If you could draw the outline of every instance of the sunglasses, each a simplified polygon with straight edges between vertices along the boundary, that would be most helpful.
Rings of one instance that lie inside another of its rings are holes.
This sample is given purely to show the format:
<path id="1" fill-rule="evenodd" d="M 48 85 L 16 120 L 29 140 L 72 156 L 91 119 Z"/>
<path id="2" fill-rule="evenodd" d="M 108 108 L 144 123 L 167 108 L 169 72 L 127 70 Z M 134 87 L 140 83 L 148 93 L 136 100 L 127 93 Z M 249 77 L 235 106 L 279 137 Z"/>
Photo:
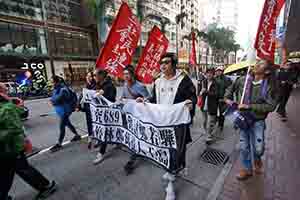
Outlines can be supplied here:
<path id="1" fill-rule="evenodd" d="M 160 65 L 167 64 L 171 63 L 171 60 L 165 60 L 167 61 L 162 61 L 161 60 Z"/>

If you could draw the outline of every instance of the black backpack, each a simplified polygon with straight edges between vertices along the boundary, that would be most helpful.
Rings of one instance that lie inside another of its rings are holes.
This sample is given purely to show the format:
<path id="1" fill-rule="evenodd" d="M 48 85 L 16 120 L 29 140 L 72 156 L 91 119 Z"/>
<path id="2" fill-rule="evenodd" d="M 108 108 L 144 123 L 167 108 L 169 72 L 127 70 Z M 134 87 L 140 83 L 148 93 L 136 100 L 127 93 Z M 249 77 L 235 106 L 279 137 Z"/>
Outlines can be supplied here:
<path id="1" fill-rule="evenodd" d="M 67 86 L 68 96 L 68 104 L 70 104 L 71 110 L 73 112 L 74 112 L 77 106 L 78 102 L 78 97 L 76 93 L 72 88 L 68 87 Z"/>

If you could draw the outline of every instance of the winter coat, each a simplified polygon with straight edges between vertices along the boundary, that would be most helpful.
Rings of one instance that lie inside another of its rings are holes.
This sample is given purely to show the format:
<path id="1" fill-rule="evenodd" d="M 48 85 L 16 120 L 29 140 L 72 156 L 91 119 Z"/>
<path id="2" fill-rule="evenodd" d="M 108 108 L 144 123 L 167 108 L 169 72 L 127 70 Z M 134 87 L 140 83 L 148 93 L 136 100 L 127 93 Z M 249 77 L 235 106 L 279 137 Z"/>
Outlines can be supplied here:
<path id="1" fill-rule="evenodd" d="M 215 79 L 212 80 L 212 83 L 209 89 L 208 88 L 208 82 L 206 78 L 202 83 L 203 83 L 202 88 L 206 90 L 205 91 L 202 95 L 203 100 L 203 104 L 201 108 L 201 109 L 203 112 L 206 104 L 207 102 L 207 112 L 211 115 L 217 115 L 219 99 L 219 92 L 218 85 Z"/>
<path id="2" fill-rule="evenodd" d="M 224 75 L 221 75 L 215 78 L 216 82 L 218 85 L 218 94 L 219 98 L 222 98 L 223 100 L 226 90 L 232 83 L 231 79 Z"/>
<path id="3" fill-rule="evenodd" d="M 180 83 L 179 84 L 178 88 L 174 88 L 174 92 L 176 90 L 175 98 L 174 99 L 173 104 L 184 102 L 185 100 L 189 99 L 192 101 L 193 107 L 191 114 L 192 120 L 195 114 L 195 106 L 197 102 L 196 90 L 194 85 L 192 81 L 185 73 L 177 71 L 176 76 L 173 78 L 178 79 L 182 79 Z M 159 84 L 160 81 L 165 81 L 162 76 L 160 78 L 156 80 L 154 86 L 152 94 L 153 94 L 151 98 L 148 100 L 152 103 L 158 103 L 158 97 L 159 99 L 157 92 L 163 89 L 161 88 L 157 88 Z M 190 130 L 188 127 L 186 138 L 186 144 L 191 142 L 192 140 Z"/>
<path id="4" fill-rule="evenodd" d="M 103 90 L 104 92 L 103 96 L 108 100 L 112 102 L 115 102 L 116 100 L 116 88 L 113 83 L 111 78 L 110 77 L 106 77 L 102 84 L 96 84 L 95 89 L 98 90 Z"/>
<path id="5" fill-rule="evenodd" d="M 268 84 L 266 95 L 265 97 L 261 97 L 261 84 L 255 85 L 252 84 L 251 98 L 250 103 L 250 110 L 254 115 L 257 121 L 258 120 L 263 120 L 267 117 L 270 112 L 274 111 L 274 110 L 276 106 L 276 99 L 272 94 L 272 89 L 270 84 Z M 227 99 L 234 100 L 234 96 L 235 94 L 237 98 L 237 102 L 240 102 L 242 95 L 246 78 L 244 77 L 239 77 L 226 91 L 225 98 Z"/>
<path id="6" fill-rule="evenodd" d="M 68 101 L 70 93 L 69 95 L 69 92 L 67 86 L 61 83 L 56 86 L 55 87 L 52 96 L 50 100 L 52 103 L 56 112 L 59 117 L 63 117 L 65 115 L 69 115 L 72 113 L 72 109 L 71 106 Z"/>
<path id="7" fill-rule="evenodd" d="M 20 117 L 23 111 L 23 110 L 18 107 L 14 104 L 13 103 L 6 100 L 0 95 L 0 157 L 3 157 L 16 156 L 24 150 L 24 131 L 22 122 Z"/>

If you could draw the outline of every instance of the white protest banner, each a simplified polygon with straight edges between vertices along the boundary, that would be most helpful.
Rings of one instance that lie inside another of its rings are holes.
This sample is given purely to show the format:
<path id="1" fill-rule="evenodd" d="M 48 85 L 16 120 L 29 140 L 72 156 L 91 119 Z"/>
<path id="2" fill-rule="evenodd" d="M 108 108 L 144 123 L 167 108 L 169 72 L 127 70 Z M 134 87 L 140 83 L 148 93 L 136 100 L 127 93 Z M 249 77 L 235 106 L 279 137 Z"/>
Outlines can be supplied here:
<path id="1" fill-rule="evenodd" d="M 183 103 L 171 105 L 162 105 L 137 103 L 132 100 L 125 101 L 121 103 L 111 103 L 102 96 L 98 97 L 94 96 L 89 103 L 90 103 L 90 107 L 93 129 L 93 137 L 105 143 L 120 144 L 125 146 L 134 153 L 140 156 L 142 156 L 159 164 L 169 171 L 175 171 L 181 166 L 182 158 L 184 151 L 182 151 L 185 144 L 185 135 L 191 119 L 189 111 Z M 85 92 L 85 94 L 93 94 L 90 92 Z"/>

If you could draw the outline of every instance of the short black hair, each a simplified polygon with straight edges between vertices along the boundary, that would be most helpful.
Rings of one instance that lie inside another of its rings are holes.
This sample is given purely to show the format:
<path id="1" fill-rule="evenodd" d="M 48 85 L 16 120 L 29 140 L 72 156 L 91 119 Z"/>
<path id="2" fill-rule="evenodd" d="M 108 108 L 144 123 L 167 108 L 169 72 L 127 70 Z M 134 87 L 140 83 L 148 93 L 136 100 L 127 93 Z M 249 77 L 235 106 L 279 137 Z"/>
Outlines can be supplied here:
<path id="1" fill-rule="evenodd" d="M 124 68 L 124 72 L 125 70 L 129 72 L 131 77 L 134 79 L 136 79 L 135 72 L 135 70 L 133 66 L 129 64 L 130 65 L 128 65 Z"/>
<path id="2" fill-rule="evenodd" d="M 210 73 L 214 74 L 215 73 L 215 69 L 213 68 L 208 68 L 206 71 L 206 73 Z"/>
<path id="3" fill-rule="evenodd" d="M 176 68 L 177 66 L 178 60 L 175 54 L 173 53 L 167 53 L 163 55 L 161 59 L 161 60 L 165 58 L 171 58 L 171 63 L 173 68 Z"/>
<path id="4" fill-rule="evenodd" d="M 105 70 L 101 69 L 96 69 L 96 73 L 95 71 L 96 75 L 100 75 L 99 76 L 101 75 L 105 77 L 107 77 L 108 74 Z"/>
<path id="5" fill-rule="evenodd" d="M 56 83 L 63 83 L 64 81 L 64 79 L 62 77 L 55 75 L 52 77 L 53 82 Z"/>

